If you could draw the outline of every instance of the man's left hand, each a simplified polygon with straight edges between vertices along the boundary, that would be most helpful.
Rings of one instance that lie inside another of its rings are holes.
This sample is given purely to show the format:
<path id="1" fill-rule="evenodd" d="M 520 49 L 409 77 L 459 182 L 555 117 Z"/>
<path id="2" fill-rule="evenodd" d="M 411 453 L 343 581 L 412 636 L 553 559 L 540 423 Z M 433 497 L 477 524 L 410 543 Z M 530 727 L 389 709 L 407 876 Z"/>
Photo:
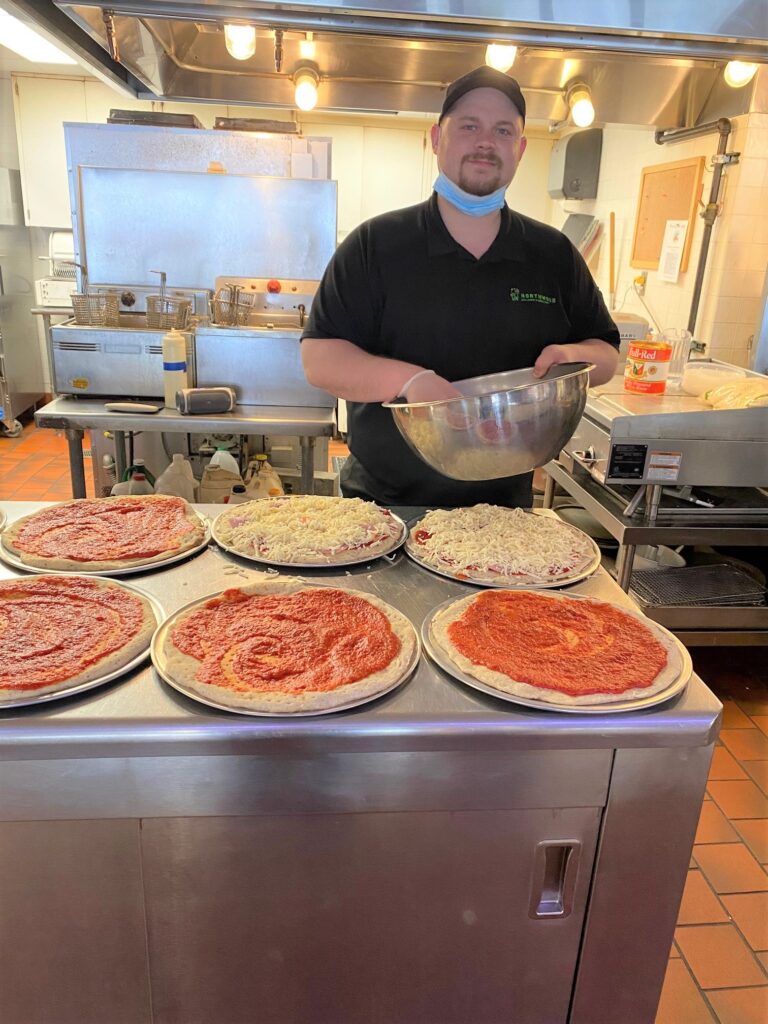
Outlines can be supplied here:
<path id="1" fill-rule="evenodd" d="M 538 357 L 534 365 L 533 372 L 533 376 L 537 378 L 543 377 L 553 365 L 574 361 L 574 357 L 569 350 L 569 346 L 565 345 L 552 344 L 545 347 Z"/>
<path id="2" fill-rule="evenodd" d="M 618 352 L 611 344 L 599 339 L 587 339 L 581 342 L 562 344 L 552 344 L 545 347 L 534 364 L 533 373 L 534 378 L 542 378 L 550 368 L 558 364 L 572 362 L 585 362 L 595 364 L 590 374 L 589 386 L 595 386 L 609 381 L 616 371 Z"/>

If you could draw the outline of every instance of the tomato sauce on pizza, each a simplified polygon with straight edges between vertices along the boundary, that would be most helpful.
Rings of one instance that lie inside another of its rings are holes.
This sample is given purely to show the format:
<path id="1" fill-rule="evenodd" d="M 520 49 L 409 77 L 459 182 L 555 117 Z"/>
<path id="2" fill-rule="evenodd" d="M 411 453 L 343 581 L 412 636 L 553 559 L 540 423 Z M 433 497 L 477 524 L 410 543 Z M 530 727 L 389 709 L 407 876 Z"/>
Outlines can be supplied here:
<path id="1" fill-rule="evenodd" d="M 38 576 L 0 581 L 0 691 L 6 694 L 34 693 L 77 678 L 89 670 L 107 663 L 144 634 L 148 645 L 155 617 L 148 621 L 145 601 L 138 595 L 110 582 L 79 577 Z"/>
<path id="2" fill-rule="evenodd" d="M 13 537 L 13 549 L 38 559 L 69 560 L 79 563 L 150 559 L 167 552 L 174 553 L 196 529 L 188 518 L 187 505 L 182 499 L 168 496 L 150 496 L 150 501 L 132 496 L 72 501 L 44 509 L 28 517 Z"/>
<path id="3" fill-rule="evenodd" d="M 557 600 L 532 592 L 491 591 L 480 594 L 447 629 L 448 637 L 459 653 L 473 663 L 507 676 L 515 681 L 572 696 L 586 696 L 596 694 L 621 694 L 629 690 L 650 687 L 667 663 L 667 652 L 662 644 L 634 618 L 608 603 L 575 600 Z M 598 665 L 600 683 L 596 685 Z"/>
<path id="4" fill-rule="evenodd" d="M 205 603 L 201 608 L 173 628 L 170 640 L 178 650 L 201 663 L 196 675 L 199 682 L 227 688 L 235 692 L 278 691 L 288 694 L 334 690 L 370 676 L 387 667 L 399 653 L 402 645 L 383 612 L 363 598 L 340 590 L 319 588 L 278 595 L 248 594 L 233 588 Z"/>

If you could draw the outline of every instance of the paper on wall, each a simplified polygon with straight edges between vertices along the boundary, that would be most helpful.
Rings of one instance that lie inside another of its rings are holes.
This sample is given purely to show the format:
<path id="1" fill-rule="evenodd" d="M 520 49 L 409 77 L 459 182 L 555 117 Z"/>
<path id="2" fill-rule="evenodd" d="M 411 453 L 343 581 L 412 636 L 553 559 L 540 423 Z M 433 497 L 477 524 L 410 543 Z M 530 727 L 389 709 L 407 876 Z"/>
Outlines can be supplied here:
<path id="1" fill-rule="evenodd" d="M 662 245 L 657 276 L 659 280 L 674 283 L 678 280 L 687 230 L 687 220 L 667 220 Z"/>

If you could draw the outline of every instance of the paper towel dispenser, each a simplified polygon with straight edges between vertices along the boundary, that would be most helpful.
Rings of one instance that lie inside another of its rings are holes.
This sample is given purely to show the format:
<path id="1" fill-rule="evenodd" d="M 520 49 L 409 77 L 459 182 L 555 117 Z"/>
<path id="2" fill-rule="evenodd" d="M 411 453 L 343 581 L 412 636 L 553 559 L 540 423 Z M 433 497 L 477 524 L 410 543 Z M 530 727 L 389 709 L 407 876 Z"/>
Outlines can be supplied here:
<path id="1" fill-rule="evenodd" d="M 550 160 L 548 190 L 550 196 L 554 198 L 577 199 L 596 199 L 598 185 L 603 133 L 602 129 L 589 129 L 577 132 L 557 141 L 553 146 Z"/>

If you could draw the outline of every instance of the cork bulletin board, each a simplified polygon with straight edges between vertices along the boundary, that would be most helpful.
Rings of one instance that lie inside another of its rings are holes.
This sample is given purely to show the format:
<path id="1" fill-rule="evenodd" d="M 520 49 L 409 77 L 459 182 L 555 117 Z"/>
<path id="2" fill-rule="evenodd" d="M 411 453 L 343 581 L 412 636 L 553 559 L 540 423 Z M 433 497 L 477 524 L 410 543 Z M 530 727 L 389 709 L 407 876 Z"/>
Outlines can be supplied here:
<path id="1" fill-rule="evenodd" d="M 663 239 L 667 220 L 686 220 L 688 224 L 680 268 L 681 272 L 687 269 L 697 206 L 700 196 L 704 164 L 704 157 L 695 157 L 689 159 L 655 165 L 643 168 L 641 176 L 640 193 L 635 223 L 630 266 L 643 269 L 658 269 Z"/>

